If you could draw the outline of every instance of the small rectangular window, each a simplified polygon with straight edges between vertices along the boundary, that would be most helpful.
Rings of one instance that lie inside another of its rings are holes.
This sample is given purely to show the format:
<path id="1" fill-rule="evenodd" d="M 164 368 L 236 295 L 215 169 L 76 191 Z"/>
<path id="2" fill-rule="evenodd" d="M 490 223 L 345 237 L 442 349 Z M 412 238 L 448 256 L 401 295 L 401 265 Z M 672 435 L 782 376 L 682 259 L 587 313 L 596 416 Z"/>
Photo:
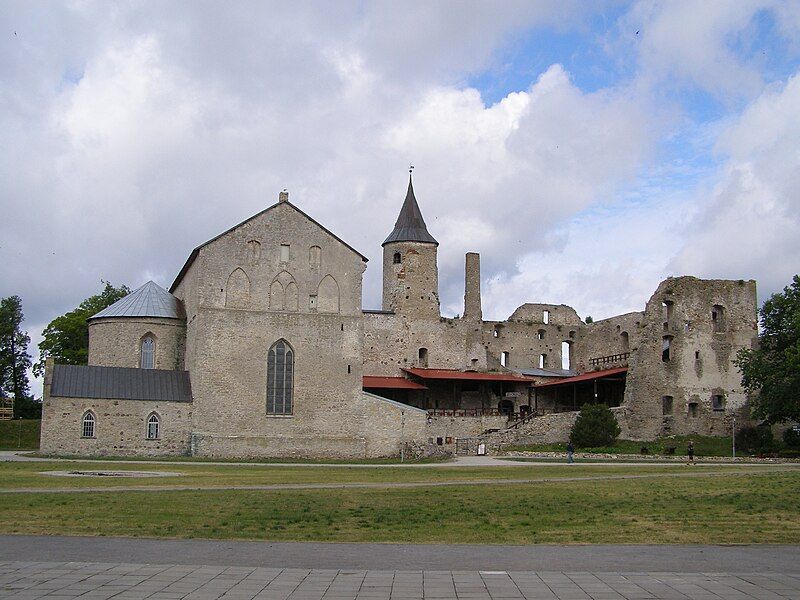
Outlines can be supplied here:
<path id="1" fill-rule="evenodd" d="M 505 351 L 501 353 L 500 362 L 503 367 L 508 367 L 509 365 L 510 357 L 510 353 L 506 351 Z"/>
<path id="2" fill-rule="evenodd" d="M 543 323 L 545 324 L 549 324 L 550 312 L 549 310 L 544 310 L 543 313 Z"/>
<path id="3" fill-rule="evenodd" d="M 280 262 L 288 262 L 290 258 L 290 244 L 281 244 L 280 249 Z"/>
<path id="4" fill-rule="evenodd" d="M 725 411 L 725 405 L 724 396 L 720 395 L 712 395 L 712 409 L 715 411 Z"/>

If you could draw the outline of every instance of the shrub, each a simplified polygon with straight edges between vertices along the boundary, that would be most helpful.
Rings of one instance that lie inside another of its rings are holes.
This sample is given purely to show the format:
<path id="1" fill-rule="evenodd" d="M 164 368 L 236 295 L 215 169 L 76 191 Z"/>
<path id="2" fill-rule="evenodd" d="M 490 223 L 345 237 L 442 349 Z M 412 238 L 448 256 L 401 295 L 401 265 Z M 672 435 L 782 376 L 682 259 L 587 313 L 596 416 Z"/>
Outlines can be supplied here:
<path id="1" fill-rule="evenodd" d="M 575 446 L 585 448 L 589 447 L 610 446 L 614 444 L 621 431 L 615 416 L 605 404 L 584 404 L 570 433 L 570 439 Z"/>
<path id="2" fill-rule="evenodd" d="M 800 449 L 800 426 L 794 426 L 796 427 L 791 427 L 785 430 L 783 434 L 783 440 L 787 447 L 795 449 Z"/>
<path id="3" fill-rule="evenodd" d="M 743 427 L 736 432 L 736 444 L 737 448 L 749 453 L 754 454 L 770 451 L 773 445 L 773 435 L 769 426 L 758 426 L 756 427 Z"/>

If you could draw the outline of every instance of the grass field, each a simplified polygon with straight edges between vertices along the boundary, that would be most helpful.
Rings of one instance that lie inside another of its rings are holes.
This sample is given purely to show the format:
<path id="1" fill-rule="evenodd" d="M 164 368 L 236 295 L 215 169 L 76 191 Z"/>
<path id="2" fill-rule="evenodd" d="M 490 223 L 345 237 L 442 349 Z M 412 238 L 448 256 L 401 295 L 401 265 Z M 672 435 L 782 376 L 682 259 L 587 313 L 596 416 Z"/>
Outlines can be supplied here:
<path id="1" fill-rule="evenodd" d="M 123 491 L 96 493 L 30 493 L 0 494 L 0 533 L 108 535 L 195 538 L 390 542 L 519 544 L 536 543 L 797 543 L 800 537 L 800 469 L 744 467 L 657 467 L 598 465 L 499 467 L 484 468 L 436 467 L 399 468 L 206 466 L 186 464 L 145 467 L 188 473 L 184 477 L 132 480 L 54 478 L 37 474 L 50 469 L 98 469 L 98 464 L 62 463 L 0 463 L 0 488 L 78 485 L 166 485 L 194 481 L 209 485 L 252 484 L 256 483 L 452 481 L 546 477 L 549 481 L 521 484 L 500 483 L 468 486 L 366 489 Z M 563 481 L 565 477 L 599 476 L 660 475 L 638 479 Z M 116 464 L 113 469 L 142 467 Z"/>
<path id="2" fill-rule="evenodd" d="M 0 421 L 0 450 L 34 449 L 38 449 L 39 445 L 39 438 L 41 421 L 37 419 L 20 419 L 22 420 Z"/>

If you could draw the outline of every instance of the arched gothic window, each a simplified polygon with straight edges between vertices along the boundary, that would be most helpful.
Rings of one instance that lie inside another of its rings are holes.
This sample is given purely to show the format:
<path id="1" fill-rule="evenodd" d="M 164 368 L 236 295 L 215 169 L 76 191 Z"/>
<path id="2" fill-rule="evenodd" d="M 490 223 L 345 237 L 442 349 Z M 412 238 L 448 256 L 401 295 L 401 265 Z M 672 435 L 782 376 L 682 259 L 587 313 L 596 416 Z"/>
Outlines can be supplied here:
<path id="1" fill-rule="evenodd" d="M 294 356 L 292 348 L 285 340 L 280 339 L 269 349 L 267 371 L 267 403 L 266 410 L 267 414 L 280 415 L 291 415 L 293 411 L 293 360 Z"/>
<path id="2" fill-rule="evenodd" d="M 159 439 L 160 435 L 160 420 L 159 416 L 155 413 L 151 413 L 148 418 L 147 422 L 147 426 L 146 437 L 152 440 Z"/>
<path id="3" fill-rule="evenodd" d="M 155 340 L 150 336 L 146 336 L 141 343 L 141 348 L 140 365 L 142 369 L 154 369 L 155 347 Z"/>
<path id="4" fill-rule="evenodd" d="M 95 438 L 95 416 L 91 411 L 87 411 L 83 416 L 82 423 L 82 437 L 87 438 Z"/>

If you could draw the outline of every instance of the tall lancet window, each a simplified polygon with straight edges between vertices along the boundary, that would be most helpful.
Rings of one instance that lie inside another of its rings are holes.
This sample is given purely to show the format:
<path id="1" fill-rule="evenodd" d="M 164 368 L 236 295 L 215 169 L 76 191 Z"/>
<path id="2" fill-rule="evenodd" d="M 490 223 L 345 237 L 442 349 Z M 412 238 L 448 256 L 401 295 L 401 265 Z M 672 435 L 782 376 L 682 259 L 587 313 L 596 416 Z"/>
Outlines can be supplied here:
<path id="1" fill-rule="evenodd" d="M 152 337 L 148 336 L 142 340 L 141 345 L 140 366 L 144 369 L 154 369 L 155 347 L 155 341 Z"/>
<path id="2" fill-rule="evenodd" d="M 285 340 L 281 339 L 271 347 L 268 354 L 267 377 L 267 402 L 266 413 L 273 415 L 291 415 L 293 411 L 293 351 L 291 347 Z"/>

